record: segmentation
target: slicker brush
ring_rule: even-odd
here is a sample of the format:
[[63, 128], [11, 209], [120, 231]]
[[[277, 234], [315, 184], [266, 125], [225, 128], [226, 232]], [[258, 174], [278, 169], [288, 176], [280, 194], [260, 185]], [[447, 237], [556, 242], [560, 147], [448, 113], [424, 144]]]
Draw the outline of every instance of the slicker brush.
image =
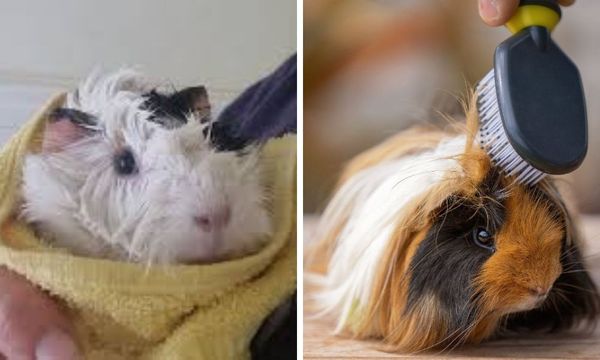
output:
[[565, 174], [573, 171], [582, 163], [587, 151], [587, 122], [585, 100], [580, 75], [576, 66], [555, 43], [551, 37], [551, 32], [561, 18], [561, 9], [556, 1], [548, 0], [543, 1], [522, 0], [516, 13], [505, 25], [514, 34], [495, 49], [494, 67], [478, 84], [476, 88], [478, 110], [480, 120], [479, 141], [497, 167], [520, 183], [527, 185], [534, 185], [547, 174]]

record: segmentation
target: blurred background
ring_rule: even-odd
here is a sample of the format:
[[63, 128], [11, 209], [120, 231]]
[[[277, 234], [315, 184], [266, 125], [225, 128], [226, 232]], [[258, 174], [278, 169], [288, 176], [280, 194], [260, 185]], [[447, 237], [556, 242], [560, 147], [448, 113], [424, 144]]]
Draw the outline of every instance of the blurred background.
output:
[[[494, 48], [510, 34], [505, 28], [489, 28], [479, 19], [476, 0], [304, 0], [304, 207], [306, 212], [322, 211], [342, 166], [353, 156], [401, 130], [418, 123], [445, 123], [444, 114], [460, 118], [462, 110], [458, 99], [491, 68]], [[595, 18], [600, 12], [600, 1], [578, 0], [573, 7], [563, 8], [563, 18], [554, 33], [555, 40], [578, 66], [582, 75], [587, 102], [590, 140], [588, 155], [582, 167], [564, 179], [572, 185], [578, 208], [585, 212], [600, 212], [600, 104], [596, 99], [600, 97], [600, 47], [595, 46], [600, 35], [600, 26]]]
[[0, 143], [4, 142], [53, 92], [72, 88], [96, 66], [111, 71], [124, 66], [139, 66], [140, 70], [159, 83], [179, 87], [202, 84], [207, 86], [211, 100], [217, 110], [251, 84], [267, 74], [296, 50], [296, 2], [273, 0], [184, 0], [172, 1], [150, 0], [127, 0], [80, 1], [76, 0], [28, 1], [0, 1], [0, 43], [3, 49], [0, 58]]

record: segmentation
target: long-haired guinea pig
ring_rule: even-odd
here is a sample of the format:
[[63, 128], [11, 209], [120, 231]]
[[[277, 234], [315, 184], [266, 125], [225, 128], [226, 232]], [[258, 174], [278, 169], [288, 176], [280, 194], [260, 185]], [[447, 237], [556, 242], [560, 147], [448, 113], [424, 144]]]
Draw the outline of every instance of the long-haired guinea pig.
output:
[[333, 317], [338, 322], [336, 331], [362, 338], [377, 338], [391, 351], [415, 352], [432, 348], [447, 349], [466, 343], [477, 343], [488, 338], [523, 331], [550, 331], [595, 324], [600, 308], [598, 293], [584, 265], [580, 243], [573, 223], [553, 180], [548, 177], [533, 187], [521, 186], [499, 172], [476, 142], [475, 134], [478, 120], [475, 113], [468, 113], [466, 127], [449, 131], [415, 129], [407, 130], [355, 158], [348, 166], [334, 195], [321, 218], [313, 253], [307, 257], [307, 268], [312, 271], [318, 287], [312, 297], [321, 316]]
[[77, 255], [147, 263], [208, 263], [242, 256], [256, 251], [264, 244], [270, 231], [270, 220], [264, 203], [266, 195], [260, 181], [259, 146], [250, 146], [238, 152], [218, 151], [211, 145], [209, 124], [201, 121], [208, 115], [209, 105], [205, 87], [195, 87], [168, 94], [157, 91], [139, 74], [129, 69], [107, 75], [93, 74], [74, 92], [69, 94], [63, 107], [55, 110], [48, 118], [44, 132], [41, 152], [27, 155], [23, 171], [23, 215], [52, 246], [65, 248]]

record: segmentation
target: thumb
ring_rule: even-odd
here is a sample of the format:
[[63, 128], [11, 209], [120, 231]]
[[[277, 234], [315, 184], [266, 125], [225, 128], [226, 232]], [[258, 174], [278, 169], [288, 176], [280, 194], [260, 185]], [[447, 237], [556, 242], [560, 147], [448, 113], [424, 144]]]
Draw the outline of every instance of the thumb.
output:
[[480, 17], [487, 25], [494, 26], [499, 26], [504, 24], [512, 17], [519, 5], [519, 0], [478, 0]]
[[68, 320], [59, 307], [49, 296], [22, 277], [0, 266], [0, 351], [8, 360], [15, 359], [38, 359], [43, 360], [57, 359], [71, 360], [79, 357], [76, 345], [70, 336], [71, 328]]

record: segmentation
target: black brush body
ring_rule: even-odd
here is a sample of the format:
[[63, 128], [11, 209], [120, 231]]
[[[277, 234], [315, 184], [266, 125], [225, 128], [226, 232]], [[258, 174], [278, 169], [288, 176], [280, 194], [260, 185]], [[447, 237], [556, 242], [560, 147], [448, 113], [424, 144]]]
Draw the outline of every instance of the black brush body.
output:
[[587, 151], [587, 121], [585, 99], [579, 71], [575, 65], [556, 44], [552, 39], [548, 30], [540, 26], [532, 26], [521, 31], [499, 45], [495, 53], [495, 64], [496, 88], [500, 113], [508, 139], [515, 151], [537, 169], [549, 174], [564, 174], [574, 170], [582, 163]]

